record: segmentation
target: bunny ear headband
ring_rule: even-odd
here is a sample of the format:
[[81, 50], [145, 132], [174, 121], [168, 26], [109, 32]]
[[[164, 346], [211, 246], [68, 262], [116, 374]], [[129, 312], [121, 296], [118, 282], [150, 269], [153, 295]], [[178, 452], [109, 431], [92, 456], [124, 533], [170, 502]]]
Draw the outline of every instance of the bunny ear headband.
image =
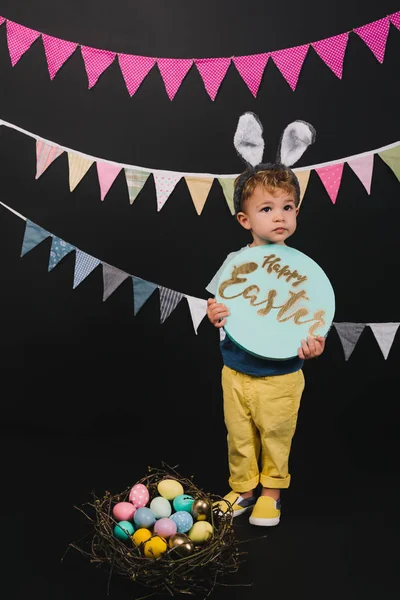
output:
[[[316, 132], [312, 125], [304, 121], [298, 120], [291, 123], [284, 129], [279, 145], [276, 161], [272, 163], [262, 163], [264, 151], [263, 127], [257, 115], [251, 112], [246, 112], [240, 116], [234, 138], [234, 145], [239, 155], [247, 165], [247, 169], [238, 177], [235, 187], [234, 200], [235, 215], [241, 210], [241, 198], [244, 185], [249, 178], [259, 171], [269, 169], [278, 169], [284, 167], [288, 168], [298, 161], [305, 151], [315, 140]], [[300, 197], [300, 187], [296, 176], [292, 171], [298, 197]]]

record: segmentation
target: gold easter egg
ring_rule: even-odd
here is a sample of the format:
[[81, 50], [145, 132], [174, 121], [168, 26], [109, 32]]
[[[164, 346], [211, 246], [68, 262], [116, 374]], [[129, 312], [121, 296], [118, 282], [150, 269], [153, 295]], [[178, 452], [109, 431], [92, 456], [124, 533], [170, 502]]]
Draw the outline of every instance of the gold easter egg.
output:
[[203, 499], [197, 498], [193, 503], [191, 510], [191, 515], [195, 521], [202, 521], [209, 520], [211, 513], [211, 503], [207, 499]]
[[196, 521], [188, 533], [188, 537], [195, 543], [200, 544], [204, 543], [210, 539], [213, 535], [213, 526], [209, 522], [205, 521]]
[[174, 499], [175, 497], [184, 493], [183, 485], [179, 481], [172, 479], [164, 479], [159, 482], [157, 486], [158, 491], [160, 495], [170, 501]]
[[173, 535], [169, 538], [168, 543], [169, 548], [173, 549], [173, 552], [177, 554], [181, 557], [185, 557], [191, 555], [194, 550], [194, 544], [192, 540], [185, 534], [178, 533]]

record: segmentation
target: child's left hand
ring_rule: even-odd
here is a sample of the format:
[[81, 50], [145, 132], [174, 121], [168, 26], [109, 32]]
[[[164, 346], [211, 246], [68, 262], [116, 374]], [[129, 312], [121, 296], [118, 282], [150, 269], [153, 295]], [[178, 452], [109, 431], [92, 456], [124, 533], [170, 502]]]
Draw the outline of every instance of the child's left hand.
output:
[[314, 358], [320, 356], [324, 350], [325, 344], [325, 337], [321, 336], [312, 337], [314, 336], [308, 336], [307, 340], [302, 340], [301, 344], [302, 344], [298, 351], [298, 355], [300, 359], [304, 360]]

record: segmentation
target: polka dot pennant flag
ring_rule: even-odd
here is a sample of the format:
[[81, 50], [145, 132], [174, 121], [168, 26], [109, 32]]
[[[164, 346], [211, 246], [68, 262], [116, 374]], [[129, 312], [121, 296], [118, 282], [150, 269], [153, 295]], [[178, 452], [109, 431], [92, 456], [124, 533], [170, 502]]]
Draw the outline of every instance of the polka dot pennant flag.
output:
[[388, 16], [391, 22], [396, 28], [400, 30], [400, 11], [399, 11]]
[[15, 66], [22, 56], [31, 46], [36, 39], [40, 36], [40, 32], [28, 28], [11, 21], [9, 19], [6, 24], [7, 30], [7, 43], [12, 66]]
[[0, 16], [0, 26], [4, 23], [6, 19], [4, 17]]
[[318, 41], [311, 44], [314, 49], [320, 57], [339, 79], [342, 79], [343, 63], [348, 40], [348, 32], [338, 35]]
[[100, 260], [76, 248], [76, 257], [74, 275], [73, 290], [100, 264]]
[[293, 91], [295, 90], [302, 67], [309, 48], [309, 44], [299, 46], [272, 52], [271, 55], [276, 65], [290, 86]]
[[374, 154], [372, 153], [368, 155], [349, 160], [347, 163], [358, 177], [365, 188], [368, 194], [370, 194], [373, 168], [374, 160]]
[[48, 271], [51, 271], [66, 255], [75, 250], [74, 246], [56, 236], [53, 235], [48, 267]]
[[109, 163], [101, 162], [96, 162], [96, 164], [99, 182], [101, 195], [101, 200], [103, 200], [111, 187], [122, 168], [121, 166]]
[[36, 145], [36, 174], [35, 178], [38, 179], [54, 160], [60, 156], [64, 151], [62, 148], [55, 146], [49, 144], [43, 141], [38, 139]]
[[201, 58], [194, 61], [199, 72], [202, 78], [207, 92], [212, 100], [215, 100], [217, 93], [229, 67], [232, 58]]
[[70, 152], [68, 152], [69, 177], [69, 181], [70, 191], [72, 192], [90, 168], [94, 161], [89, 158]]
[[385, 18], [378, 20], [353, 30], [367, 45], [380, 63], [383, 63], [390, 22], [388, 17]]
[[341, 181], [344, 163], [339, 163], [315, 169], [319, 176], [333, 204], [335, 205]]
[[158, 172], [153, 174], [155, 184], [157, 199], [157, 210], [160, 211], [169, 197], [178, 182], [182, 176], [180, 173], [166, 172]]
[[236, 68], [251, 92], [254, 97], [256, 97], [259, 89], [264, 71], [269, 57], [269, 53], [243, 56], [233, 57], [232, 60]]
[[77, 48], [77, 43], [66, 41], [44, 34], [42, 34], [42, 40], [46, 57], [50, 79], [53, 80], [58, 71], [61, 67]]
[[192, 59], [176, 59], [162, 58], [157, 60], [157, 64], [165, 86], [169, 99], [172, 100], [175, 96], [184, 79], [191, 67], [193, 63]]
[[183, 297], [183, 294], [179, 292], [170, 289], [159, 285], [160, 301], [160, 322], [162, 323], [166, 320], [176, 307], [180, 301]]
[[100, 76], [111, 64], [113, 62], [116, 55], [114, 52], [85, 46], [81, 46], [81, 51], [85, 66], [88, 78], [88, 86], [90, 90], [97, 82]]
[[145, 78], [156, 63], [156, 58], [125, 54], [119, 53], [118, 58], [119, 65], [126, 84], [127, 89], [131, 97], [133, 96]]

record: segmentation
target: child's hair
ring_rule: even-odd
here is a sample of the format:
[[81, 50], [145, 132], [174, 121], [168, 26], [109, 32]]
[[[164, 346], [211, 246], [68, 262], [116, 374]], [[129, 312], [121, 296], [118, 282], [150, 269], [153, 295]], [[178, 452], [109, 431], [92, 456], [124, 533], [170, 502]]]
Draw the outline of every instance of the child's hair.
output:
[[248, 169], [236, 178], [234, 186], [235, 187], [234, 202], [235, 214], [243, 210], [245, 202], [253, 193], [256, 187], [260, 185], [269, 192], [273, 193], [278, 189], [293, 195], [296, 208], [300, 202], [300, 188], [298, 180], [294, 172], [289, 168], [281, 164], [265, 164], [260, 166], [251, 173]]

